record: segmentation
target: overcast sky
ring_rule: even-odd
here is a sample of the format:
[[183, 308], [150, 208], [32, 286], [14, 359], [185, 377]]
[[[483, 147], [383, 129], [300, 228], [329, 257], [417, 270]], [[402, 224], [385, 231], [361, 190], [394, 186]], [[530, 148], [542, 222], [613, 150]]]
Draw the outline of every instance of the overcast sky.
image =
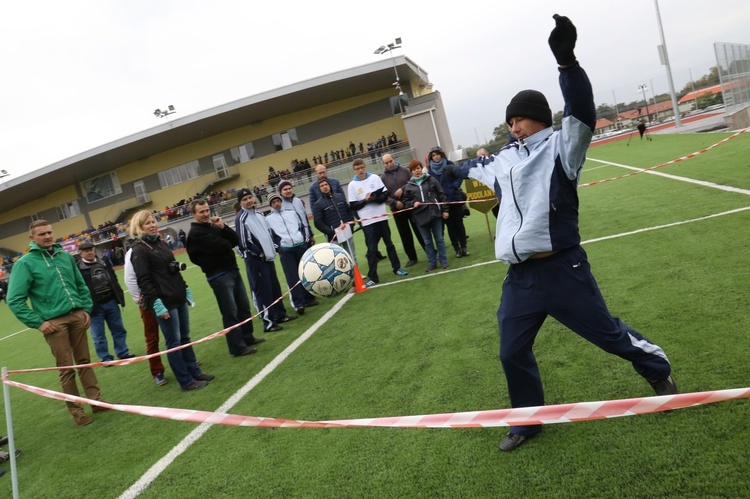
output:
[[[402, 36], [404, 46], [393, 53], [406, 56], [425, 69], [442, 96], [456, 147], [483, 142], [503, 119], [508, 100], [519, 90], [533, 87], [546, 93], [554, 112], [562, 109], [555, 62], [546, 43], [556, 13], [569, 16], [578, 29], [577, 57], [594, 84], [596, 103], [630, 102], [641, 98], [636, 88], [642, 83], [654, 88], [656, 94], [669, 92], [665, 69], [660, 63], [656, 46], [661, 43], [654, 0], [574, 0], [511, 2], [468, 0], [457, 2], [393, 2], [303, 1], [191, 0], [42, 0], [5, 3], [0, 28], [0, 55], [4, 71], [0, 112], [0, 167], [17, 176], [160, 124], [152, 111], [173, 104], [180, 117], [272, 89], [378, 60], [373, 50]], [[689, 72], [697, 79], [715, 65], [714, 41], [750, 44], [750, 3], [746, 0], [660, 0], [659, 6], [677, 92], [689, 81]]]

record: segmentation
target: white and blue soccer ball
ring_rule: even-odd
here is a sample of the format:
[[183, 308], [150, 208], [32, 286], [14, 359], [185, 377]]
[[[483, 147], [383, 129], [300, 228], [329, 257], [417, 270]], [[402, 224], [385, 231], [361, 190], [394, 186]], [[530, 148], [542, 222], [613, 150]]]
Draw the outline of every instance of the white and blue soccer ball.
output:
[[349, 290], [354, 282], [354, 264], [350, 256], [341, 246], [331, 243], [323, 243], [312, 246], [305, 252], [300, 262], [298, 270], [302, 286], [313, 295], [325, 298], [336, 296]]

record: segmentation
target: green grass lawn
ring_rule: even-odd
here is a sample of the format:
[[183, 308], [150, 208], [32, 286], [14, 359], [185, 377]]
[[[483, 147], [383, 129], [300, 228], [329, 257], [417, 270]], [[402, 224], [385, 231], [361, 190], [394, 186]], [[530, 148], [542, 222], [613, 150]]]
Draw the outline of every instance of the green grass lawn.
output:
[[[141, 495], [162, 498], [211, 497], [750, 497], [747, 475], [750, 449], [750, 402], [741, 400], [649, 415], [547, 426], [542, 434], [513, 453], [501, 453], [496, 446], [507, 429], [279, 429], [214, 426], [176, 458]], [[494, 252], [484, 215], [474, 212], [466, 221], [471, 257], [456, 260], [449, 251], [450, 271], [424, 275], [425, 257], [404, 280], [389, 274], [387, 260], [380, 264], [383, 285], [350, 297], [340, 310], [229, 411], [236, 414], [310, 420], [361, 418], [509, 408], [503, 373], [497, 355], [499, 345], [496, 315], [506, 265], [493, 261]], [[669, 357], [681, 392], [750, 387], [750, 321], [747, 312], [750, 301], [750, 210], [584, 244], [610, 311], [660, 345]], [[94, 415], [94, 424], [76, 428], [62, 403], [10, 388], [16, 443], [25, 452], [18, 460], [21, 497], [119, 497], [198, 425], [114, 412]], [[645, 173], [581, 189], [581, 234], [584, 241], [695, 219], [750, 205], [750, 196]], [[199, 392], [182, 393], [168, 369], [169, 384], [156, 388], [145, 363], [96, 370], [105, 399], [118, 403], [215, 410], [333, 307], [340, 298], [326, 300], [278, 333], [269, 333], [255, 356], [231, 358], [223, 338], [195, 347], [203, 369], [216, 375], [216, 380]], [[652, 390], [627, 362], [600, 351], [550, 318], [540, 333], [535, 347], [549, 404], [651, 396]], [[592, 148], [581, 179], [584, 183], [622, 175], [631, 170], [599, 164], [594, 159], [645, 168], [695, 152], [729, 135], [727, 134], [655, 135], [652, 142], [621, 141]], [[656, 171], [750, 190], [750, 135], [744, 134], [703, 155]], [[23, 329], [4, 303], [0, 307], [0, 365], [13, 369], [51, 366], [54, 360], [39, 331]], [[183, 273], [199, 304], [191, 310], [192, 337], [196, 340], [222, 328], [214, 296], [197, 267]], [[124, 311], [131, 351], [143, 355], [142, 325], [132, 301]], [[12, 375], [16, 381], [59, 391], [55, 372]], [[11, 480], [8, 474], [0, 480], [0, 497], [11, 497]], [[356, 233], [358, 253], [364, 255], [364, 240]]]

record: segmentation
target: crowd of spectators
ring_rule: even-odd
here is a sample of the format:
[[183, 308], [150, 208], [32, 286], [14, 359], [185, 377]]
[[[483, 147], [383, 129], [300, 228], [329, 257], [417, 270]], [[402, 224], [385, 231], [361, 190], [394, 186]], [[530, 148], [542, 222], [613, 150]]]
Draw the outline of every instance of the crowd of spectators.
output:
[[[387, 136], [383, 135], [377, 139], [367, 143], [350, 141], [347, 147], [338, 150], [332, 149], [327, 152], [313, 156], [311, 162], [307, 157], [303, 160], [294, 159], [288, 168], [277, 170], [271, 165], [268, 169], [267, 183], [256, 185], [252, 189], [260, 204], [268, 200], [268, 196], [276, 191], [278, 184], [283, 180], [294, 180], [299, 184], [306, 178], [309, 183], [313, 181], [313, 165], [322, 164], [330, 167], [360, 158], [365, 159], [368, 155], [373, 165], [385, 153], [402, 145], [394, 131]], [[206, 194], [197, 193], [193, 196], [180, 200], [173, 205], [152, 212], [157, 220], [172, 221], [190, 217], [189, 205], [192, 200], [202, 198], [206, 199], [212, 207], [232, 198], [234, 188], [227, 192], [217, 191]], [[129, 230], [129, 222], [116, 223], [109, 220], [95, 228], [91, 226], [79, 232], [58, 238], [57, 242], [68, 240], [99, 242], [110, 240], [117, 241], [118, 235]], [[13, 264], [23, 254], [19, 253], [15, 256], [0, 256], [0, 279], [3, 272], [9, 272]], [[112, 254], [106, 256], [113, 265], [121, 265], [122, 257], [118, 257], [112, 249]], [[178, 241], [174, 241], [175, 246], [183, 246]], [[117, 243], [115, 247], [122, 247]]]

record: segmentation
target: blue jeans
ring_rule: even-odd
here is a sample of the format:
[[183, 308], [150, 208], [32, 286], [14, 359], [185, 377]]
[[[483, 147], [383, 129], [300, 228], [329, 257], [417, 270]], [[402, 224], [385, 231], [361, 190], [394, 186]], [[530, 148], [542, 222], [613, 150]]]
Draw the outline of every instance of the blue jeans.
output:
[[97, 313], [91, 315], [90, 328], [95, 350], [99, 358], [103, 361], [109, 361], [113, 360], [113, 356], [109, 352], [107, 339], [104, 326], [105, 320], [113, 339], [116, 356], [121, 359], [130, 353], [126, 342], [126, 331], [123, 325], [120, 309], [117, 300], [114, 299], [98, 305]]
[[[171, 349], [185, 344], [190, 343], [189, 318], [188, 304], [186, 303], [178, 307], [168, 310], [170, 317], [166, 319], [156, 316], [165, 339], [166, 348]], [[193, 382], [196, 376], [202, 374], [201, 370], [196, 366], [196, 358], [192, 346], [184, 349], [166, 354], [169, 364], [177, 380], [183, 388]]]
[[[224, 329], [233, 326], [251, 317], [252, 315], [249, 301], [245, 286], [238, 269], [227, 272], [218, 277], [212, 279], [209, 283], [215, 295], [221, 313]], [[238, 355], [254, 341], [252, 320], [228, 333], [225, 337], [230, 354]]]
[[425, 244], [424, 248], [427, 256], [430, 267], [437, 267], [437, 263], [438, 257], [443, 267], [448, 265], [446, 248], [443, 236], [443, 222], [442, 218], [434, 218], [427, 226], [417, 226], [421, 234]]

